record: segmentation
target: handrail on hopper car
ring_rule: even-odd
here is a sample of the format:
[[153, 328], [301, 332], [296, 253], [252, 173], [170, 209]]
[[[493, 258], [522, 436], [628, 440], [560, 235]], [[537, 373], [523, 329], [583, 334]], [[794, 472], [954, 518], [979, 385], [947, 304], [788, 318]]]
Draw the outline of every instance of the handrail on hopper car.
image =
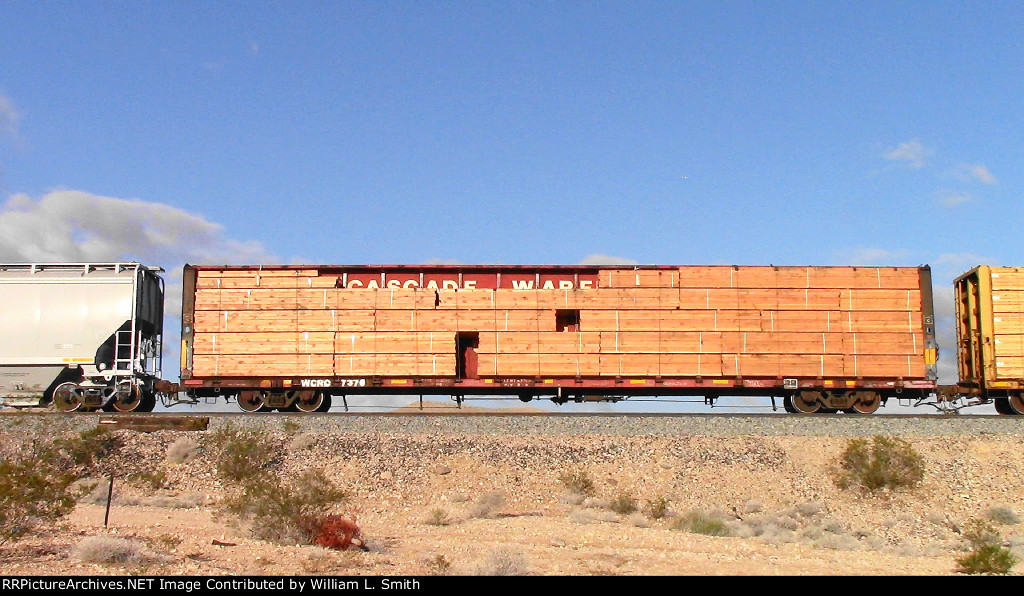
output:
[[0, 271], [8, 271], [26, 269], [31, 273], [58, 270], [75, 271], [80, 269], [84, 273], [101, 270], [112, 270], [116, 272], [132, 269], [139, 269], [155, 273], [166, 273], [162, 267], [145, 265], [137, 262], [86, 262], [64, 263], [44, 263], [0, 263]]

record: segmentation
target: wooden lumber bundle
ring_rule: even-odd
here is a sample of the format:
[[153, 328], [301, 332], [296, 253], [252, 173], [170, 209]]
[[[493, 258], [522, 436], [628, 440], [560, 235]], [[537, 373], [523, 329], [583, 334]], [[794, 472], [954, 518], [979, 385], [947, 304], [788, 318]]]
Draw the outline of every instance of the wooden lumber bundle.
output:
[[[595, 287], [551, 289], [446, 289], [414, 288], [382, 289], [344, 288], [339, 274], [321, 275], [318, 269], [198, 270], [194, 303], [193, 374], [197, 376], [454, 376], [459, 367], [459, 337], [467, 338], [477, 355], [471, 377], [606, 377], [613, 376], [712, 377], [859, 377], [925, 378], [925, 338], [920, 271], [916, 268], [790, 267], [699, 266], [695, 267], [607, 268], [598, 272]], [[1024, 299], [1023, 289], [1008, 291], [1006, 305]], [[1021, 341], [1019, 317], [1017, 334], [1006, 333], [1007, 342]]]
[[995, 370], [997, 378], [1017, 380], [1024, 379], [1024, 268], [995, 267], [991, 269], [991, 300], [993, 319]]

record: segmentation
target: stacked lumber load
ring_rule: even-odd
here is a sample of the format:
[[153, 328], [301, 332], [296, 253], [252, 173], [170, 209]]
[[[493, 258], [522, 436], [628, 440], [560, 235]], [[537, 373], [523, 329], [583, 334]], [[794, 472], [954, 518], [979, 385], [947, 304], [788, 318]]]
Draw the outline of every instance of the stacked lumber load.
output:
[[[602, 270], [597, 290], [533, 291], [539, 306], [579, 311], [579, 329], [569, 332], [553, 329], [554, 315], [541, 316], [536, 327], [498, 328], [494, 334], [480, 335], [480, 375], [696, 377], [847, 377], [926, 378], [925, 343], [920, 271], [916, 268], [693, 267], [672, 269]], [[526, 309], [533, 299], [523, 299]]]
[[205, 270], [198, 271], [195, 294], [192, 375], [197, 376], [366, 376], [391, 375], [440, 376], [453, 374], [455, 364], [455, 336], [439, 325], [436, 332], [418, 324], [435, 300], [434, 291], [337, 289], [335, 277], [320, 276], [318, 270], [273, 269]]
[[[347, 286], [336, 268], [199, 268], [195, 279], [194, 328], [191, 347], [193, 377], [253, 376], [530, 377], [767, 377], [926, 378], [924, 312], [921, 271], [917, 268], [684, 266], [678, 267], [601, 268], [590, 282], [503, 287], [499, 267], [496, 282], [462, 287], [389, 287], [382, 272], [380, 287]], [[565, 277], [572, 280], [574, 268], [565, 267]]]
[[1024, 268], [1000, 267], [991, 267], [991, 298], [993, 321], [995, 378], [1019, 380], [1024, 378]]

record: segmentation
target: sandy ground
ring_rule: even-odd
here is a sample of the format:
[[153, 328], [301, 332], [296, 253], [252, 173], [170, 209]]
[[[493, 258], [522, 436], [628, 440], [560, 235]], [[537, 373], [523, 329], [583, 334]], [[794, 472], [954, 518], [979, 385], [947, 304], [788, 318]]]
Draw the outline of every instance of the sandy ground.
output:
[[[349, 575], [387, 577], [453, 575], [956, 575], [956, 559], [966, 553], [962, 530], [973, 519], [1003, 514], [995, 525], [1007, 546], [1024, 556], [1024, 526], [1006, 514], [1024, 515], [1024, 466], [1019, 459], [1024, 440], [1015, 436], [916, 438], [909, 440], [926, 461], [924, 483], [912, 490], [867, 494], [835, 486], [834, 467], [849, 439], [834, 437], [621, 437], [472, 435], [454, 438], [425, 435], [347, 434], [343, 436], [281, 430], [271, 434], [281, 456], [273, 462], [274, 473], [285, 475], [316, 466], [352, 495], [337, 511], [358, 521], [367, 550], [336, 551], [314, 546], [282, 545], [259, 540], [222, 512], [221, 499], [235, 487], [217, 477], [208, 436], [187, 432], [196, 449], [188, 461], [174, 463], [167, 455], [186, 433], [117, 431], [123, 443], [111, 458], [119, 472], [107, 526], [104, 505], [82, 501], [68, 518], [33, 535], [0, 547], [3, 575]], [[85, 546], [97, 536], [129, 540], [136, 550], [121, 560], [92, 562]], [[697, 513], [725, 521], [730, 536], [713, 536], [677, 529], [679, 518]], [[569, 472], [580, 472], [595, 482], [595, 494], [587, 498], [568, 489], [562, 479]], [[635, 500], [638, 512], [615, 513], [614, 500]], [[651, 504], [668, 502], [666, 516], [652, 518]], [[138, 478], [161, 471], [161, 489]]]

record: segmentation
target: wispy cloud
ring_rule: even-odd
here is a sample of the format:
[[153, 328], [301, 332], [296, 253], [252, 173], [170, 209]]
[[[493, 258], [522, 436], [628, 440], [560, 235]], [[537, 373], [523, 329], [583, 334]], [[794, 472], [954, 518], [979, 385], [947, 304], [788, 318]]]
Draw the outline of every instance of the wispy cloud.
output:
[[581, 260], [578, 264], [583, 265], [635, 265], [639, 263], [634, 260], [626, 258], [606, 255], [604, 254], [596, 253], [588, 256]]
[[0, 94], [0, 136], [17, 137], [21, 116], [9, 98]]
[[962, 192], [950, 191], [944, 191], [939, 194], [939, 200], [944, 206], [950, 208], [973, 200], [974, 198], [971, 194]]
[[990, 186], [995, 185], [999, 182], [986, 166], [979, 164], [970, 164], [962, 163], [954, 170], [954, 176], [964, 182], [978, 182]]
[[883, 156], [887, 160], [899, 163], [906, 167], [914, 169], [919, 169], [925, 166], [927, 159], [933, 152], [927, 148], [918, 140], [914, 139], [906, 142], [900, 143], [896, 148], [886, 151]]
[[875, 247], [862, 247], [864, 248], [851, 249], [839, 252], [838, 258], [841, 264], [857, 266], [882, 265], [896, 265], [904, 262], [908, 256], [907, 251], [892, 251]]
[[942, 267], [951, 269], [957, 272], [962, 272], [981, 264], [987, 264], [991, 265], [996, 264], [994, 259], [974, 253], [968, 253], [944, 253], [938, 256], [932, 263], [937, 267]]

